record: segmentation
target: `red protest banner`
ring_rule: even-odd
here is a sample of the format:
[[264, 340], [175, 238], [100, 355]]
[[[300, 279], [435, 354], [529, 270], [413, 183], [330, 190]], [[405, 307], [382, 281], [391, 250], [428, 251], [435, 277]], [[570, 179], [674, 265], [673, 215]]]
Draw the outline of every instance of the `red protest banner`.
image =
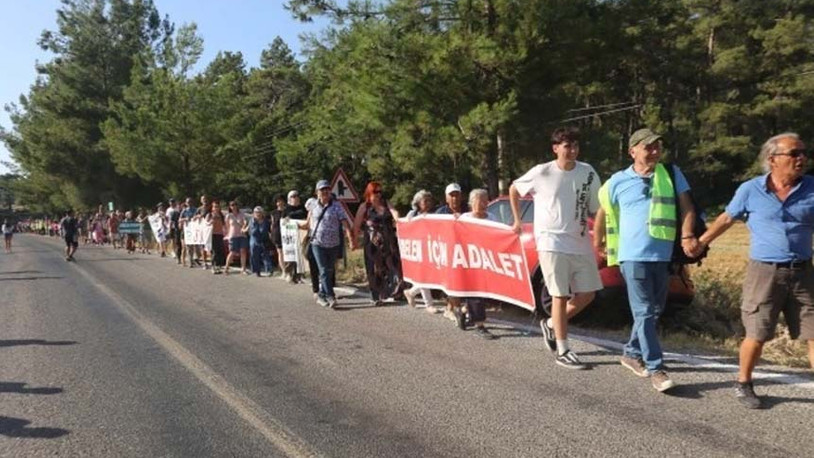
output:
[[534, 298], [529, 275], [529, 270], [519, 236], [508, 226], [490, 221], [471, 218], [456, 218], [448, 215], [426, 215], [407, 220], [403, 219], [398, 222], [398, 235], [403, 275], [406, 280], [421, 287], [442, 290], [451, 295], [465, 297], [485, 297], [510, 303], [534, 311]]

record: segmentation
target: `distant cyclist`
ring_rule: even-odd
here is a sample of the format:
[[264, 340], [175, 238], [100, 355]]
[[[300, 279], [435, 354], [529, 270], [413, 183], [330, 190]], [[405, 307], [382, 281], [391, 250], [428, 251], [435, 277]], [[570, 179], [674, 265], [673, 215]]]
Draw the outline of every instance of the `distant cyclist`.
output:
[[78, 222], [74, 215], [72, 210], [68, 210], [60, 222], [60, 230], [66, 243], [66, 247], [65, 251], [66, 255], [66, 261], [73, 261], [74, 257], [73, 256], [78, 246]]

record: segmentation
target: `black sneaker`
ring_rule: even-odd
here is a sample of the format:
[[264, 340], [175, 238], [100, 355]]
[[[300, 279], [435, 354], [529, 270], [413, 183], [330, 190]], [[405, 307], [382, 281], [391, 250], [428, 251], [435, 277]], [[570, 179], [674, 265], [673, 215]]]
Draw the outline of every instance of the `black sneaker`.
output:
[[556, 352], [556, 340], [555, 336], [554, 329], [547, 325], [547, 319], [540, 320], [540, 325], [544, 339], [545, 346], [552, 352]]
[[497, 338], [497, 337], [489, 332], [485, 327], [481, 326], [477, 327], [476, 328], [476, 334], [480, 337], [486, 340], [493, 340]]
[[466, 317], [460, 307], [456, 307], [453, 311], [455, 318], [457, 326], [460, 330], [466, 330], [467, 325], [466, 322]]
[[761, 399], [755, 394], [752, 381], [743, 383], [736, 381], [735, 384], [735, 395], [740, 404], [749, 409], [757, 409], [761, 408]]
[[569, 369], [579, 370], [583, 370], [587, 369], [587, 365], [583, 364], [579, 359], [576, 354], [569, 350], [564, 353], [560, 355], [557, 355], [555, 360], [556, 364]]

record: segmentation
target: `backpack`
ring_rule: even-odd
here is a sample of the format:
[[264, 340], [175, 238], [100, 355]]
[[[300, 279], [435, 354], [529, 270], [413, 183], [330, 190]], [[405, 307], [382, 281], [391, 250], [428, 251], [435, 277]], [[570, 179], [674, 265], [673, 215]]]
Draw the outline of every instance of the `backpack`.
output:
[[[673, 184], [675, 197], [675, 206], [677, 227], [676, 234], [671, 262], [684, 265], [689, 264], [701, 264], [701, 260], [708, 256], [709, 246], [705, 247], [702, 253], [696, 257], [688, 257], [681, 246], [682, 234], [680, 229], [681, 223], [680, 212], [681, 214], [679, 198], [675, 190], [675, 166], [671, 163], [664, 163], [665, 167]], [[695, 209], [694, 236], [699, 237], [706, 232], [707, 228], [705, 221], [705, 211], [698, 204], [694, 198], [691, 191], [688, 192], [692, 204]]]

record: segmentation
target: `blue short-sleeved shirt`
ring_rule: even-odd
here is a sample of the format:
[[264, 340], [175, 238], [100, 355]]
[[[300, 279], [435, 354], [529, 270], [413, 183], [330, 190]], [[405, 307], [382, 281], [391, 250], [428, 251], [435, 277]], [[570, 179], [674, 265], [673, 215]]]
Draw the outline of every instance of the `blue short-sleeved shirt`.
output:
[[740, 186], [725, 210], [728, 215], [737, 219], [746, 220], [751, 236], [750, 259], [767, 262], [786, 262], [796, 260], [807, 260], [812, 258], [812, 233], [814, 229], [814, 177], [804, 176], [782, 203], [775, 194], [767, 188], [768, 174], [751, 179]]
[[[630, 167], [613, 175], [608, 182], [611, 204], [619, 206], [619, 261], [660, 262], [667, 262], [671, 260], [674, 241], [656, 239], [649, 235], [648, 221], [649, 217], [652, 174], [644, 177], [636, 173], [631, 165]], [[689, 191], [690, 187], [685, 177], [678, 167], [675, 165], [675, 188], [678, 194]], [[679, 228], [681, 223], [677, 222]]]

